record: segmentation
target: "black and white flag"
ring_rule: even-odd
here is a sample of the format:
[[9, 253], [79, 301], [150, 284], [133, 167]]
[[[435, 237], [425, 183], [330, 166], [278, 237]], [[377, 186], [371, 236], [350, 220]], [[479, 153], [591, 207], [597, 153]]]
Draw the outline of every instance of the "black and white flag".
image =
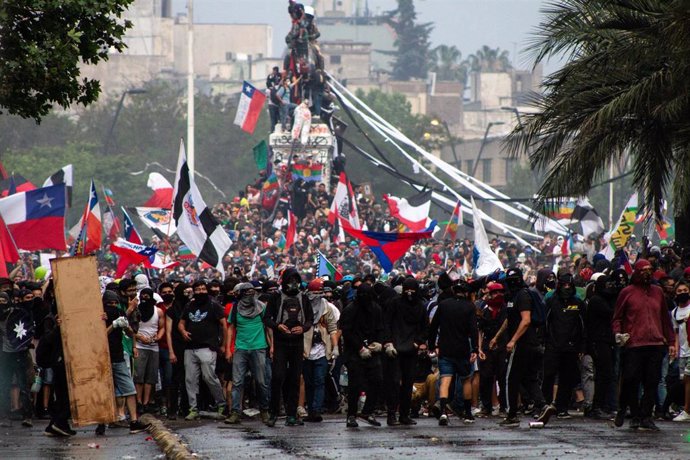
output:
[[174, 186], [173, 216], [179, 237], [199, 259], [216, 268], [224, 280], [225, 274], [222, 259], [233, 243], [227, 233], [212, 215], [211, 210], [205, 203], [189, 170], [183, 141], [181, 139], [177, 170]]
[[69, 164], [53, 174], [48, 178], [44, 181], [43, 187], [47, 187], [64, 183], [66, 188], [67, 198], [67, 202], [68, 208], [72, 206], [73, 173], [73, 165]]

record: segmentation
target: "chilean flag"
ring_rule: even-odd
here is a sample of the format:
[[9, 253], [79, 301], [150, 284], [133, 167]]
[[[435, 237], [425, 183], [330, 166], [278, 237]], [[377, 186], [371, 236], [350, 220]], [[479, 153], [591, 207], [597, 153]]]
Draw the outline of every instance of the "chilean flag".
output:
[[64, 227], [64, 222], [66, 206], [66, 193], [64, 184], [57, 185], [14, 194], [0, 200], [0, 215], [3, 219], [18, 248], [31, 251], [49, 249], [66, 250]]
[[430, 190], [418, 194], [407, 199], [388, 195], [384, 195], [383, 198], [388, 204], [391, 216], [395, 217], [411, 231], [416, 232], [420, 231], [428, 227], [432, 192]]
[[96, 251], [101, 248], [102, 240], [102, 220], [99, 202], [94, 182], [92, 179], [90, 190], [89, 199], [82, 218], [82, 225], [79, 236], [74, 246], [72, 251], [75, 255], [80, 254], [88, 254]]
[[157, 252], [157, 248], [147, 246], [130, 242], [122, 238], [118, 238], [110, 247], [112, 252], [121, 256], [121, 259], [127, 259], [132, 264], [136, 264], [144, 262], [151, 262], [155, 261], [155, 256]]
[[233, 124], [240, 126], [243, 131], [253, 134], [267, 96], [248, 82], [244, 81], [239, 103], [235, 119]]
[[436, 222], [432, 221], [429, 227], [422, 232], [390, 233], [378, 232], [358, 230], [350, 227], [346, 221], [340, 221], [343, 225], [344, 230], [354, 238], [360, 240], [371, 249], [377, 257], [384, 271], [389, 272], [393, 269], [393, 265], [395, 261], [402, 257], [413, 244], [420, 240], [431, 238]]
[[[123, 214], [124, 236], [124, 241], [125, 241], [134, 245], [143, 245], [143, 241], [140, 235], [136, 229], [131, 219], [123, 207], [122, 209]], [[124, 274], [128, 267], [132, 264], [136, 265], [142, 261], [141, 259], [123, 250], [119, 252], [116, 252], [111, 244], [111, 250], [119, 255], [116, 271], [116, 277], [120, 277]]]
[[147, 183], [148, 187], [153, 190], [153, 194], [149, 198], [142, 206], [145, 207], [171, 209], [173, 197], [173, 186], [166, 178], [159, 173], [153, 171], [149, 176]]

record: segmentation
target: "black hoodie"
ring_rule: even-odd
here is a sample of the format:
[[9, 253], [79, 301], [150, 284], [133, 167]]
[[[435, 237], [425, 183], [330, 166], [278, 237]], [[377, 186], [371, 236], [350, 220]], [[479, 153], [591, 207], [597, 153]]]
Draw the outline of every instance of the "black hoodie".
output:
[[423, 300], [419, 294], [419, 287], [417, 281], [413, 279], [406, 279], [403, 284], [403, 292], [407, 289], [415, 289], [415, 294], [411, 299], [405, 296], [404, 294], [391, 299], [384, 313], [384, 326], [385, 342], [392, 342], [398, 353], [413, 353], [416, 351], [415, 344], [419, 345], [426, 342], [426, 333], [428, 324], [426, 310]]
[[[288, 295], [290, 281], [296, 280], [301, 287], [302, 278], [296, 269], [291, 267], [285, 270], [282, 276], [281, 293], [277, 295], [272, 296], [268, 302], [265, 318], [265, 323], [274, 330], [274, 342], [296, 345], [303, 343], [303, 333], [311, 329], [313, 322], [313, 310], [310, 302], [306, 295], [298, 291], [296, 294], [291, 292]], [[300, 325], [303, 330], [302, 334], [286, 334], [278, 329], [279, 324], [284, 324], [290, 329]]]
[[339, 326], [343, 333], [343, 339], [345, 344], [344, 355], [346, 360], [357, 358], [359, 350], [363, 347], [369, 345], [374, 342], [383, 343], [384, 337], [384, 330], [382, 310], [374, 299], [375, 295], [372, 287], [364, 283], [357, 288], [357, 296], [354, 301], [349, 304], [343, 309], [339, 322]]

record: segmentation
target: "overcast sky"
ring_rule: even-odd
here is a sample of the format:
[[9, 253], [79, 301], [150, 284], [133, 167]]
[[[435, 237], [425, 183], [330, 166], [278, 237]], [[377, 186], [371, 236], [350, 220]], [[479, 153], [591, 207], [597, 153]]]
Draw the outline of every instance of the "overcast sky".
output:
[[[519, 52], [526, 46], [531, 33], [538, 24], [541, 17], [539, 10], [545, 0], [414, 0], [419, 22], [434, 22], [434, 29], [431, 36], [433, 46], [440, 44], [454, 45], [462, 52], [463, 58], [473, 53], [484, 44], [509, 51], [512, 60], [517, 49], [518, 57], [517, 68], [531, 67], [528, 56]], [[289, 28], [289, 20], [287, 14], [287, 0], [194, 0], [194, 10], [195, 22], [210, 23], [267, 23], [273, 25], [274, 35], [274, 56], [282, 53], [283, 39]], [[368, 0], [369, 8], [373, 11], [383, 12], [394, 9], [397, 4], [396, 0]], [[186, 12], [186, 0], [174, 0], [174, 13]], [[311, 0], [305, 0], [304, 4], [311, 4]], [[363, 6], [367, 0], [361, 0]], [[550, 65], [546, 70], [552, 70]]]

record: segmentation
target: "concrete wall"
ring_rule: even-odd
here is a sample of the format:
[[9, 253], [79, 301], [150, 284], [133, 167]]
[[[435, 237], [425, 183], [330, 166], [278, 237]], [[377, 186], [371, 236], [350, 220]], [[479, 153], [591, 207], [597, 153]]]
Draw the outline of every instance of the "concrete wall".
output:
[[480, 103], [480, 108], [485, 110], [490, 109], [496, 109], [502, 106], [512, 105], [512, 81], [511, 74], [506, 72], [473, 72], [470, 77], [471, 79], [471, 87], [472, 101]]
[[366, 42], [344, 41], [324, 41], [320, 43], [320, 48], [325, 60], [325, 67], [327, 71], [339, 79], [362, 79], [369, 78], [371, 67], [371, 44]]

